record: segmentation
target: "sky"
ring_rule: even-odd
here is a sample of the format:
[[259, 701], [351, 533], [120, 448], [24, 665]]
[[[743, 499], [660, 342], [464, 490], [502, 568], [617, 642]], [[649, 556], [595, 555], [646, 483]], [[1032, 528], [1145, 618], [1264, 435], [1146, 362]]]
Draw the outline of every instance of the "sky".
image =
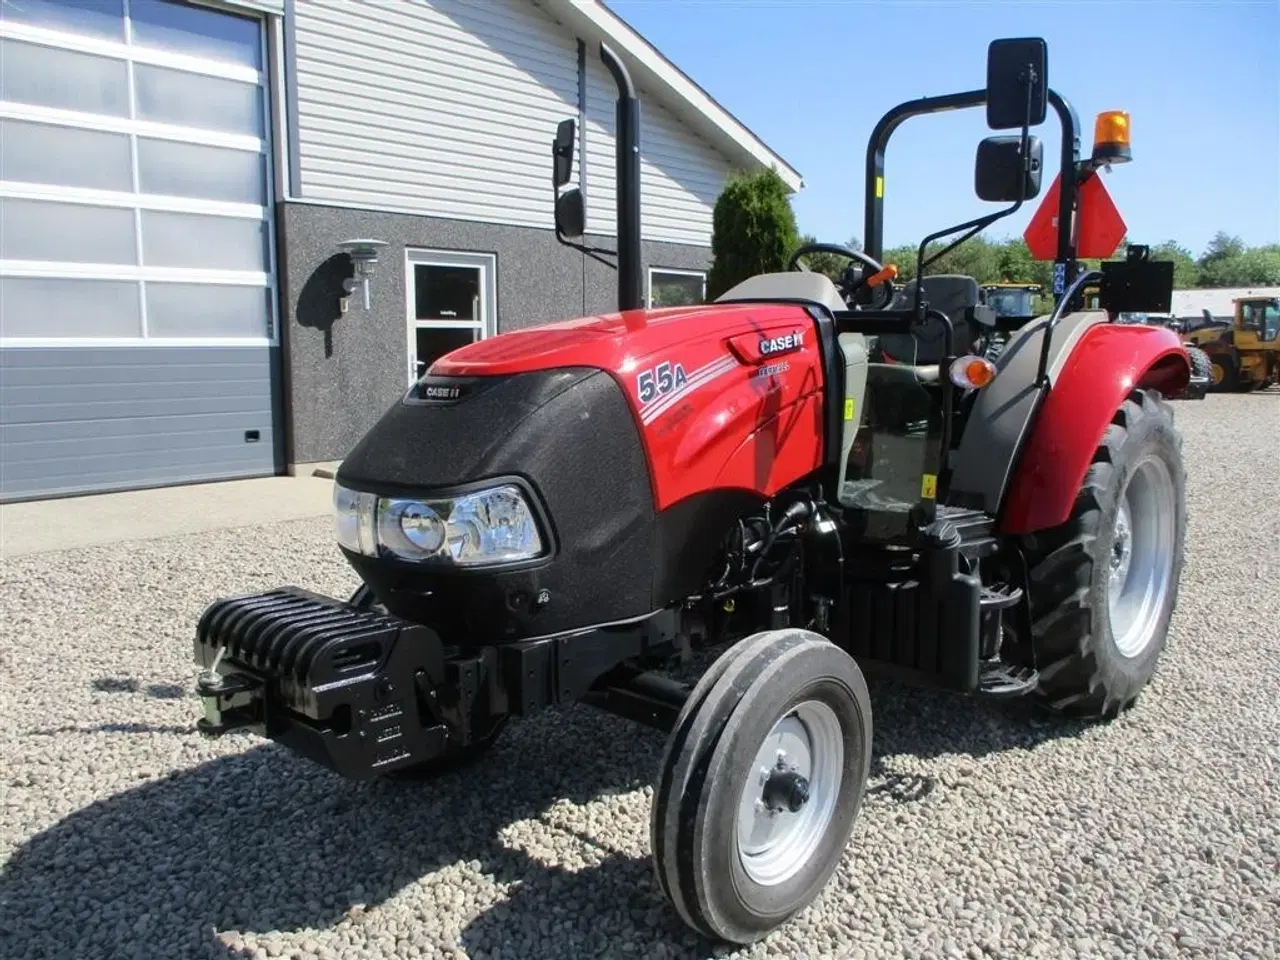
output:
[[[1131, 113], [1133, 161], [1104, 174], [1106, 186], [1125, 220], [1131, 242], [1155, 244], [1174, 239], [1198, 255], [1220, 229], [1253, 245], [1280, 242], [1280, 0], [989, 0], [982, 2], [895, 0], [606, 0], [607, 4], [790, 164], [806, 181], [792, 202], [800, 230], [832, 243], [863, 237], [863, 163], [867, 139], [880, 115], [904, 100], [984, 87], [987, 43], [999, 37], [1040, 36], [1048, 42], [1048, 84], [1074, 106], [1082, 128], [1082, 152], [1091, 150], [1094, 116], [1102, 110], [1123, 109]], [[1000, 208], [977, 199], [972, 186], [975, 147], [989, 132], [981, 108], [912, 118], [895, 132], [886, 155], [885, 247], [918, 242], [925, 234]], [[1052, 108], [1045, 124], [1032, 130], [1044, 142], [1043, 196], [1055, 176], [1062, 134]], [[1038, 199], [985, 232], [991, 239], [1021, 235]]]

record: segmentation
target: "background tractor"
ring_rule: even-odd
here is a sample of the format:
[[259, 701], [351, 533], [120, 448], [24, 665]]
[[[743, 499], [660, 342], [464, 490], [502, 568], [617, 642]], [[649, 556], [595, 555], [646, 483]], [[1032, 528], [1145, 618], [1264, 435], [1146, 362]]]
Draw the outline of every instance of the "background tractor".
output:
[[1038, 299], [1043, 293], [1043, 288], [1041, 284], [1004, 282], [983, 285], [982, 290], [983, 302], [993, 310], [998, 317], [1019, 317], [1028, 321], [1037, 315], [1036, 305]]
[[1168, 399], [1193, 399], [1202, 400], [1211, 389], [1213, 382], [1213, 367], [1209, 354], [1196, 345], [1195, 339], [1186, 332], [1186, 323], [1169, 313], [1130, 312], [1120, 314], [1117, 318], [1117, 322], [1139, 324], [1164, 327], [1181, 336], [1191, 367], [1191, 376], [1186, 389]]
[[[1234, 301], [1234, 315], [1230, 326], [1209, 323], [1187, 335], [1189, 341], [1206, 354], [1211, 364], [1211, 389], [1216, 392], [1247, 392], [1268, 387], [1280, 380], [1280, 298], [1264, 296], [1239, 298]], [[1213, 318], [1206, 312], [1206, 321]]]
[[[440, 358], [351, 450], [335, 476], [336, 544], [363, 584], [346, 600], [291, 586], [211, 603], [195, 627], [204, 733], [249, 729], [351, 778], [420, 775], [484, 754], [511, 719], [579, 701], [666, 732], [649, 821], [653, 867], [662, 893], [687, 925], [711, 938], [749, 944], [784, 923], [821, 893], [845, 852], [868, 783], [873, 731], [866, 672], [978, 697], [1027, 696], [1070, 716], [1110, 719], [1134, 703], [1157, 667], [1179, 591], [1186, 518], [1181, 442], [1164, 397], [1186, 386], [1188, 356], [1170, 330], [1111, 323], [1120, 311], [1169, 309], [1173, 264], [1151, 262], [1141, 249], [1078, 277], [1071, 230], [1081, 183], [1130, 156], [1125, 114], [1104, 114], [1091, 157], [1080, 157], [1076, 112], [1046, 81], [1047, 45], [1034, 37], [990, 44], [985, 87], [898, 104], [873, 128], [866, 153], [866, 250], [807, 243], [781, 272], [750, 277], [708, 304], [645, 310], [641, 267], [639, 106], [626, 65], [604, 44], [599, 52], [617, 84], [617, 252], [584, 247], [584, 199], [570, 182], [576, 141], [575, 121], [562, 122], [552, 144], [556, 237], [566, 245], [616, 260], [619, 311], [487, 337]], [[884, 154], [893, 131], [913, 116], [980, 107], [994, 134], [977, 145], [976, 194], [999, 209], [922, 239], [914, 280], [899, 289], [883, 256]], [[996, 316], [971, 276], [927, 275], [926, 245], [957, 232], [961, 243], [1039, 194], [1044, 150], [1032, 132], [1052, 108], [1061, 126], [1058, 262], [1067, 284], [1052, 313], [1031, 319]], [[691, 689], [663, 672], [697, 646], [727, 646]], [[854, 262], [837, 282], [802, 267], [806, 255], [828, 251]], [[1077, 309], [1080, 288], [1098, 279], [1104, 310]]]

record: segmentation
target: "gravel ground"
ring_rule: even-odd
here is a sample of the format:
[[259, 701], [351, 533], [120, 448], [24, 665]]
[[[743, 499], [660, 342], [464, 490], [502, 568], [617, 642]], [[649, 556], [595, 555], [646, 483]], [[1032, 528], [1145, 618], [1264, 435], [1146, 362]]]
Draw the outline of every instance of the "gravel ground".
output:
[[[293, 583], [344, 594], [356, 584], [332, 547], [326, 521], [304, 522], [8, 561], [0, 572], [0, 784], [0, 954], [7, 958], [206, 957], [695, 957], [731, 955], [688, 934], [658, 897], [649, 873], [647, 815], [661, 735], [579, 707], [513, 725], [483, 766], [427, 784], [352, 784], [247, 736], [207, 742], [194, 735], [190, 632], [201, 609], [216, 596]], [[979, 703], [873, 682], [877, 752], [870, 794], [844, 862], [823, 897], [787, 927], [737, 957], [841, 957], [1280, 957], [1280, 520], [1273, 489], [1280, 472], [1280, 391], [1175, 404], [1187, 441], [1191, 502], [1189, 562], [1168, 655], [1138, 709], [1105, 728], [1046, 722], [1019, 704]]]

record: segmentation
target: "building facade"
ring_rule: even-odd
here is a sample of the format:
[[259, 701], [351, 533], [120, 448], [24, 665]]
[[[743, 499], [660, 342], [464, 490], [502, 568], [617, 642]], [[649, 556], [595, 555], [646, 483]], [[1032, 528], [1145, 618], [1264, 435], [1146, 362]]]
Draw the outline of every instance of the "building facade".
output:
[[[652, 303], [699, 300], [710, 261], [711, 209], [726, 177], [736, 170], [772, 165], [795, 190], [799, 175], [597, 0], [95, 0], [26, 0], [0, 7], [0, 499], [7, 500], [280, 473], [339, 459], [433, 358], [477, 337], [616, 306], [614, 272], [554, 240], [550, 144], [560, 119], [578, 118], [577, 173], [588, 201], [588, 244], [613, 246], [614, 86], [597, 53], [604, 40], [626, 60], [642, 99], [643, 252]], [[377, 257], [365, 291], [343, 241], [376, 240]]]

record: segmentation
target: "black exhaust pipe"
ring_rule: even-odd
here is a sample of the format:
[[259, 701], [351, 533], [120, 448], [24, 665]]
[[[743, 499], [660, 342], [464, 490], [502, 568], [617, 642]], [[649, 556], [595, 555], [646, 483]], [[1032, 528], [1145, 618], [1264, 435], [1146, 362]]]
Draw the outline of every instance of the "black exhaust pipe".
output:
[[640, 121], [640, 107], [631, 78], [623, 62], [605, 43], [600, 43], [600, 55], [615, 80], [619, 93], [616, 108], [616, 178], [618, 246], [617, 250], [618, 310], [641, 309], [644, 305], [643, 283], [641, 263]]

